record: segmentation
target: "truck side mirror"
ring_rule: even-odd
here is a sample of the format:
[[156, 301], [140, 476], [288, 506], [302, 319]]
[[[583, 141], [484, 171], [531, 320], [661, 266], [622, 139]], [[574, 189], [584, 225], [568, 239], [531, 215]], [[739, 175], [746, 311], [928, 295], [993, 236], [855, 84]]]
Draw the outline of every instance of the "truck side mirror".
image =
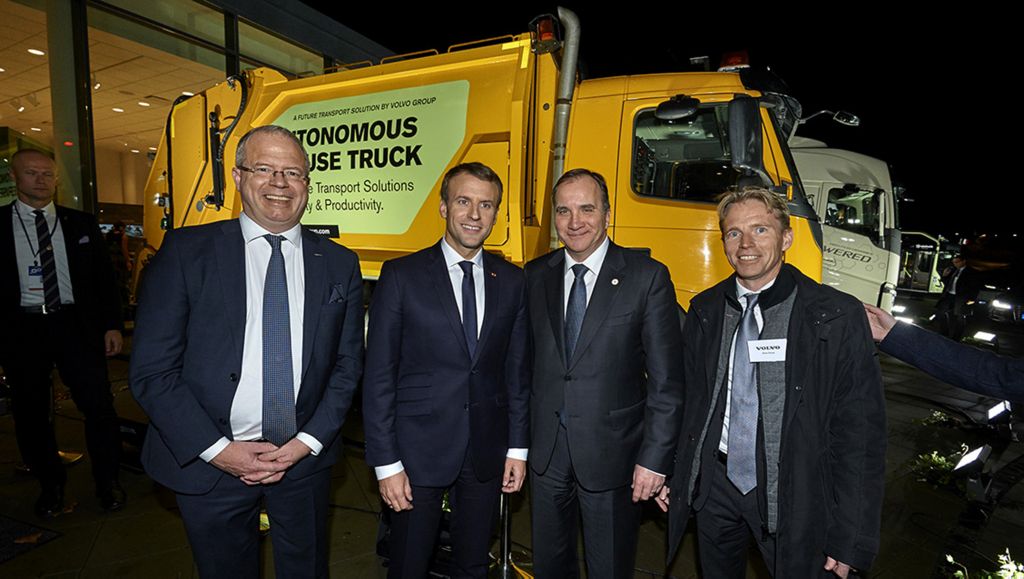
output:
[[680, 94], [674, 96], [669, 100], [659, 104], [655, 112], [655, 117], [660, 120], [667, 121], [677, 120], [691, 117], [696, 114], [700, 104], [698, 99]]
[[744, 95], [738, 95], [728, 104], [729, 122], [729, 137], [731, 153], [732, 167], [746, 174], [753, 173], [761, 179], [763, 185], [768, 186], [774, 185], [767, 175], [763, 166], [763, 146], [760, 111], [757, 99]]

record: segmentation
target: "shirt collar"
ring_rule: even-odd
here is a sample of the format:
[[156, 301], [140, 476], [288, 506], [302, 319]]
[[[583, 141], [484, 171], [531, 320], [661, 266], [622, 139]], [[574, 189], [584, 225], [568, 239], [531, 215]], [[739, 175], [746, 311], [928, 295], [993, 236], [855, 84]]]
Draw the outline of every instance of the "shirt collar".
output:
[[571, 257], [567, 251], [565, 251], [564, 269], [564, 273], [568, 273], [574, 265], [581, 263], [597, 276], [599, 273], [607, 254], [610, 243], [610, 239], [606, 236], [601, 245], [582, 262], [578, 262]]
[[[249, 217], [243, 212], [239, 217], [242, 234], [246, 244], [256, 239], [272, 233], [265, 229]], [[297, 224], [289, 229], [276, 235], [282, 236], [290, 242], [296, 247], [301, 247], [301, 225]]]
[[[467, 260], [452, 248], [445, 238], [441, 239], [441, 250], [444, 257], [447, 269], [450, 269], [459, 263]], [[476, 252], [473, 258], [469, 259], [474, 265], [483, 268], [482, 260], [483, 251], [482, 248]]]
[[775, 283], [778, 278], [777, 277], [766, 284], [756, 292], [745, 287], [739, 282], [738, 276], [736, 279], [736, 294], [738, 299], [752, 293], [756, 293], [760, 294], [771, 288]]
[[[19, 215], [23, 216], [28, 216], [34, 218], [34, 213], [37, 209], [25, 203], [20, 199], [16, 199], [14, 202], [16, 205]], [[47, 205], [41, 208], [47, 218], [53, 217], [56, 213], [55, 209], [55, 205], [52, 200]]]

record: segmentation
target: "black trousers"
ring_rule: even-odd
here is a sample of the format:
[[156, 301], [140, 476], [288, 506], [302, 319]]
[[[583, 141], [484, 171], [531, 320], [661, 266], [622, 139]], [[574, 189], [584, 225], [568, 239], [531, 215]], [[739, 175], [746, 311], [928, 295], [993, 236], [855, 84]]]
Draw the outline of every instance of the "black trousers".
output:
[[6, 344], [0, 362], [11, 383], [13, 412], [17, 442], [23, 459], [46, 489], [64, 484], [66, 473], [58, 455], [51, 415], [51, 375], [55, 366], [64, 384], [69, 388], [73, 400], [85, 419], [86, 442], [97, 490], [105, 490], [117, 477], [120, 448], [119, 429], [109, 382], [102, 334], [84, 324], [75, 309], [67, 308], [45, 315], [19, 312], [13, 316], [2, 343]]
[[754, 539], [770, 573], [774, 576], [775, 560], [775, 539], [763, 528], [757, 502], [757, 488], [743, 496], [728, 478], [725, 464], [718, 460], [712, 460], [713, 464], [703, 466], [702, 476], [713, 476], [707, 499], [696, 515], [700, 565], [703, 577], [722, 579], [743, 579], [746, 575], [749, 542]]
[[494, 529], [501, 481], [501, 476], [482, 481], [477, 478], [468, 452], [457, 480], [451, 487], [423, 487], [410, 480], [414, 509], [391, 514], [390, 557], [388, 579], [420, 579], [427, 577], [440, 526], [443, 496], [447, 489], [452, 513], [450, 531], [455, 569], [453, 578], [486, 578], [489, 564], [489, 548]]
[[560, 427], [550, 463], [543, 475], [531, 474], [532, 529], [535, 576], [539, 579], [565, 579], [578, 577], [577, 546], [578, 522], [582, 517], [585, 560], [588, 578], [632, 578], [634, 570], [641, 506], [632, 502], [632, 491], [629, 485], [604, 491], [590, 491], [579, 485], [574, 473], [564, 427]]

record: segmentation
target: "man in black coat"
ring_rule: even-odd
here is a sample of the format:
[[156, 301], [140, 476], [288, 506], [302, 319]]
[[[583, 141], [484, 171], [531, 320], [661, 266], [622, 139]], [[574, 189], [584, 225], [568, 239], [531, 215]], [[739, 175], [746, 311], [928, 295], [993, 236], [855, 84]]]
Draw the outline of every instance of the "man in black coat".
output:
[[17, 188], [17, 199], [0, 209], [0, 306], [5, 324], [0, 339], [0, 362], [11, 383], [16, 436], [21, 456], [41, 484], [42, 491], [34, 507], [40, 517], [58, 516], [64, 509], [63, 497], [66, 474], [58, 453], [51, 420], [51, 374], [55, 365], [79, 410], [84, 414], [86, 438], [97, 495], [104, 510], [118, 510], [125, 504], [125, 496], [117, 480], [120, 444], [118, 425], [107, 375], [106, 357], [120, 353], [122, 320], [117, 287], [104, 239], [92, 215], [53, 204], [56, 183], [55, 164], [45, 153], [25, 149], [11, 156], [11, 174]]
[[674, 556], [691, 512], [696, 512], [698, 540], [703, 575], [717, 578], [744, 577], [748, 542], [752, 534], [771, 574], [776, 577], [847, 576], [851, 569], [867, 569], [878, 550], [881, 506], [884, 483], [885, 414], [880, 370], [861, 305], [853, 298], [817, 283], [783, 262], [793, 236], [784, 199], [764, 189], [747, 189], [725, 195], [718, 209], [725, 253], [736, 274], [693, 298], [684, 331], [684, 360], [687, 396], [674, 473], [668, 490], [658, 497], [663, 509], [670, 505], [669, 556]]

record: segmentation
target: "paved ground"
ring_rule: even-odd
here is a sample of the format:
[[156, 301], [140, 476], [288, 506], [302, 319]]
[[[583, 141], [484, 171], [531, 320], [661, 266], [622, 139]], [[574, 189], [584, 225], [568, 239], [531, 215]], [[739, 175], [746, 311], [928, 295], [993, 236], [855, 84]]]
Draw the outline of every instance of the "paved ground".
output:
[[[895, 360], [883, 358], [889, 425], [885, 502], [881, 552], [869, 577], [948, 577], [940, 568], [949, 552], [973, 568], [995, 568], [994, 556], [1006, 548], [1024, 559], [1024, 485], [1013, 486], [989, 512], [980, 512], [952, 490], [935, 488], [918, 481], [907, 465], [916, 455], [934, 450], [949, 454], [962, 444], [987, 442], [996, 448], [991, 461], [998, 469], [1024, 454], [1019, 443], [999, 443], [992, 432], [972, 425], [994, 401], [946, 386]], [[92, 495], [87, 459], [69, 469], [68, 495], [79, 502], [73, 512], [51, 521], [37, 521], [31, 511], [37, 492], [34, 481], [15, 469], [18, 459], [10, 415], [0, 417], [0, 515], [58, 531], [62, 536], [0, 565], [0, 577], [153, 577], [197, 577], [173, 496], [140, 473], [124, 470], [121, 479], [130, 497], [127, 509], [110, 515], [101, 511]], [[375, 483], [356, 443], [350, 444], [333, 472], [330, 555], [332, 577], [384, 577], [374, 549], [379, 509]], [[656, 511], [649, 511], [641, 528], [637, 566], [637, 577], [696, 577], [696, 553], [692, 531], [687, 535], [680, 556], [667, 570], [663, 562], [665, 522]], [[82, 425], [71, 401], [60, 402], [56, 422], [59, 441], [64, 448], [83, 449]], [[530, 545], [528, 495], [512, 500], [512, 538], [526, 562]], [[110, 363], [119, 413], [127, 417], [142, 417], [126, 389], [126, 361], [114, 360]], [[940, 408], [967, 426], [923, 425], [918, 422]], [[344, 434], [353, 441], [361, 439], [359, 415], [352, 414]], [[269, 540], [264, 542], [264, 560], [270, 562]], [[763, 573], [751, 566], [749, 577], [763, 577]]]

